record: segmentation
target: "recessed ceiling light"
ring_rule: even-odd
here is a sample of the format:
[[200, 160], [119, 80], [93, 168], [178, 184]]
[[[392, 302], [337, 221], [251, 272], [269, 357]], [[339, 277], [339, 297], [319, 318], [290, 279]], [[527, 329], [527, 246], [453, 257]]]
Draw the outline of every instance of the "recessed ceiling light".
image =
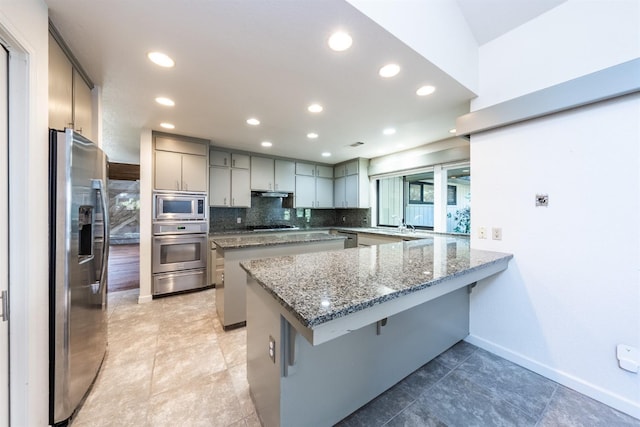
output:
[[381, 77], [388, 78], [396, 76], [399, 72], [400, 70], [400, 66], [396, 64], [391, 63], [384, 66], [379, 70], [379, 74]]
[[383, 130], [383, 134], [386, 135], [392, 135], [396, 133], [396, 129], [394, 128], [386, 128]]
[[311, 132], [307, 134], [307, 138], [312, 139], [317, 139], [319, 135], [317, 133]]
[[454, 134], [456, 133], [456, 129], [454, 128], [453, 128], [449, 130], [449, 133]]
[[254, 118], [250, 118], [246, 120], [246, 123], [253, 126], [256, 126], [260, 124], [260, 121], [258, 119]]
[[273, 144], [271, 142], [267, 141], [264, 141], [260, 144], [264, 147], [271, 147]]
[[323, 107], [319, 104], [312, 104], [308, 106], [308, 111], [314, 113], [318, 113], [323, 111]]
[[331, 155], [331, 153], [329, 152], [323, 152], [321, 155], [324, 157], [330, 157]]
[[165, 106], [175, 106], [175, 102], [171, 99], [166, 97], [158, 97], [154, 100], [158, 103]]
[[416, 94], [419, 96], [424, 96], [429, 95], [435, 92], [435, 87], [430, 85], [425, 85], [416, 90]]
[[149, 52], [147, 55], [150, 60], [156, 64], [162, 67], [166, 67], [167, 68], [175, 66], [175, 61], [167, 55], [163, 53], [159, 52]]
[[170, 123], [164, 122], [159, 125], [162, 127], [168, 129], [174, 129], [175, 127], [176, 126]]
[[331, 49], [335, 51], [342, 51], [346, 50], [351, 47], [352, 43], [352, 37], [347, 33], [342, 31], [338, 31], [333, 33], [329, 39], [328, 44]]

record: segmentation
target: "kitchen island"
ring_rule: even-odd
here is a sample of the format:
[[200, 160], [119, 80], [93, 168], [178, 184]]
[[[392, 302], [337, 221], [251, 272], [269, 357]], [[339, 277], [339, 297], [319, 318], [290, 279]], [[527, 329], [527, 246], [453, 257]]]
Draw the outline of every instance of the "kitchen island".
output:
[[247, 234], [230, 237], [221, 236], [209, 238], [216, 247], [216, 260], [211, 267], [215, 269], [216, 303], [217, 312], [224, 330], [244, 326], [246, 322], [246, 275], [239, 265], [240, 261], [249, 259], [344, 249], [344, 237], [318, 232], [289, 234], [277, 232], [268, 234]]
[[434, 235], [425, 239], [323, 253], [294, 255], [263, 260], [257, 259], [240, 263], [247, 273], [247, 377], [258, 414], [264, 426], [333, 425], [469, 334], [469, 292], [475, 282], [505, 270], [512, 255], [471, 249], [467, 237]]

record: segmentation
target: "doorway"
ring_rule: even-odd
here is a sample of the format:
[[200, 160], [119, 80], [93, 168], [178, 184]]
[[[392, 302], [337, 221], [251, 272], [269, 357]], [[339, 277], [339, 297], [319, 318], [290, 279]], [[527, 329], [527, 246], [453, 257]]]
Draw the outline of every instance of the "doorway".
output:
[[108, 185], [109, 201], [110, 241], [108, 292], [115, 292], [139, 288], [139, 269], [140, 205], [139, 165], [134, 165], [119, 163], [109, 163], [109, 181]]

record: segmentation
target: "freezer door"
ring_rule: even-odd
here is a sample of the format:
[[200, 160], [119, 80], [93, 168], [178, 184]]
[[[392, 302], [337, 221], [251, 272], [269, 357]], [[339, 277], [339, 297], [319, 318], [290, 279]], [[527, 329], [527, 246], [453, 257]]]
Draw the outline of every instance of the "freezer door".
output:
[[53, 297], [52, 305], [51, 334], [53, 363], [51, 419], [53, 424], [60, 423], [69, 418], [83, 398], [97, 374], [105, 354], [107, 340], [106, 303], [108, 247], [108, 212], [106, 201], [107, 160], [104, 154], [97, 146], [81, 136], [67, 129], [66, 133], [56, 132], [51, 152], [56, 158], [52, 173], [55, 177], [55, 199], [51, 203], [56, 212], [51, 223], [55, 228], [55, 249], [51, 256], [55, 279], [51, 293]]

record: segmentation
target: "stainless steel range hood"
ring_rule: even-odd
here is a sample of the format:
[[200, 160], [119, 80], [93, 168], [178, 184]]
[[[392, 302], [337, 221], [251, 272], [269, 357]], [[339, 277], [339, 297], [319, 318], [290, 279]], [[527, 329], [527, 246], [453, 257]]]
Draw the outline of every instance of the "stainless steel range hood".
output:
[[289, 193], [283, 192], [254, 192], [251, 194], [261, 197], [281, 198], [285, 198], [289, 196]]

